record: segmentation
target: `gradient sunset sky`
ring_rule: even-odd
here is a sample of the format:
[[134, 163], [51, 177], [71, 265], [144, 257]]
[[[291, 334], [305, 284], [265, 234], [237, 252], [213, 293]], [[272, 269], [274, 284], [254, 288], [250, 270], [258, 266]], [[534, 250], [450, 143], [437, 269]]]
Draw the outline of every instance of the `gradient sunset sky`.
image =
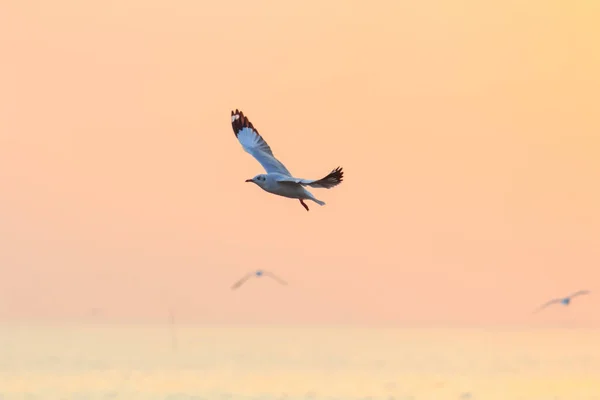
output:
[[[176, 308], [179, 318], [201, 322], [516, 323], [544, 321], [577, 325], [600, 324], [600, 5], [599, 1], [468, 1], [442, 0], [376, 1], [172, 1], [160, 0], [78, 1], [3, 0], [0, 11], [0, 320], [76, 318], [98, 307], [103, 318], [167, 321], [167, 306]], [[231, 130], [230, 111], [242, 110], [294, 175], [318, 179], [340, 164], [345, 170], [345, 182], [331, 190], [316, 189], [312, 192], [328, 205], [305, 211], [297, 201], [270, 195], [244, 180], [264, 171], [240, 146]], [[236, 279], [254, 268], [271, 269], [291, 283], [285, 288], [268, 281], [253, 281], [233, 293], [229, 288]], [[569, 309], [556, 307], [532, 318], [528, 313], [545, 300], [585, 288], [598, 293], [577, 299]]]

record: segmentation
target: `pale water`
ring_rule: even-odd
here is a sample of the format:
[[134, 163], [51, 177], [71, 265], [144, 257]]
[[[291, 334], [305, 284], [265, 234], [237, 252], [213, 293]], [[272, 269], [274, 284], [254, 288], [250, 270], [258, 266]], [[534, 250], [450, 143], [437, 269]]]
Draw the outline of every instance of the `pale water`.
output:
[[209, 400], [268, 399], [385, 399], [497, 399], [501, 400], [524, 399], [600, 399], [600, 331], [555, 330], [551, 331], [447, 330], [268, 327], [222, 327], [178, 326], [173, 337], [169, 326], [145, 326], [91, 325], [55, 327], [3, 325], [0, 329], [0, 399], [125, 399], [205, 399]]

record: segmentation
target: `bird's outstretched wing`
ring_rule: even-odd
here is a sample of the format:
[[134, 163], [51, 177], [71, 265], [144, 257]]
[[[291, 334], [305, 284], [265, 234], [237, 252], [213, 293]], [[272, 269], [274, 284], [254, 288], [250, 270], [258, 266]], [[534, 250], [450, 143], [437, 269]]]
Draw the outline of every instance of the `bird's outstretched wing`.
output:
[[553, 304], [558, 303], [562, 301], [563, 300], [558, 298], [549, 301], [545, 303], [539, 307], [533, 312], [534, 314], [539, 312], [549, 306]]
[[280, 161], [276, 159], [270, 147], [267, 143], [253, 126], [253, 125], [243, 113], [237, 109], [231, 112], [231, 121], [233, 130], [235, 135], [245, 151], [253, 156], [263, 167], [267, 173], [279, 173], [288, 176], [292, 175]]
[[303, 186], [309, 186], [315, 188], [324, 188], [329, 189], [335, 187], [343, 181], [343, 171], [341, 167], [338, 167], [331, 172], [326, 176], [318, 180], [309, 180], [290, 177], [286, 177], [278, 178], [277, 181], [281, 183], [292, 183], [299, 184]]
[[264, 271], [263, 274], [263, 275], [271, 277], [273, 279], [279, 283], [283, 285], [287, 285], [287, 282], [280, 278], [274, 274], [268, 271]]
[[589, 294], [591, 292], [587, 290], [580, 290], [568, 296], [568, 297], [573, 298], [577, 296]]
[[250, 278], [255, 274], [253, 273], [248, 273], [248, 274], [234, 284], [231, 288], [233, 290], [238, 288], [243, 284]]

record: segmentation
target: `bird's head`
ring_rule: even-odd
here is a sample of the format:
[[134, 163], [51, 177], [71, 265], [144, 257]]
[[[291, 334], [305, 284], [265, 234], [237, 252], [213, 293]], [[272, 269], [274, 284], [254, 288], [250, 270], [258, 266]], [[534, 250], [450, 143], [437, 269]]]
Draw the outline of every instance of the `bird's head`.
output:
[[245, 182], [251, 182], [257, 184], [258, 186], [263, 187], [266, 181], [266, 175], [264, 174], [260, 174], [250, 179], [246, 179]]

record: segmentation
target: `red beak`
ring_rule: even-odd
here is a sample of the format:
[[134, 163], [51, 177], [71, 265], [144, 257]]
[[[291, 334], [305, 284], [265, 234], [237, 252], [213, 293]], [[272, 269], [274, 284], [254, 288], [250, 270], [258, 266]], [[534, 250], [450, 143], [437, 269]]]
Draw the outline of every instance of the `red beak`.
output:
[[245, 182], [253, 182], [253, 180], [251, 179], [246, 179]]

